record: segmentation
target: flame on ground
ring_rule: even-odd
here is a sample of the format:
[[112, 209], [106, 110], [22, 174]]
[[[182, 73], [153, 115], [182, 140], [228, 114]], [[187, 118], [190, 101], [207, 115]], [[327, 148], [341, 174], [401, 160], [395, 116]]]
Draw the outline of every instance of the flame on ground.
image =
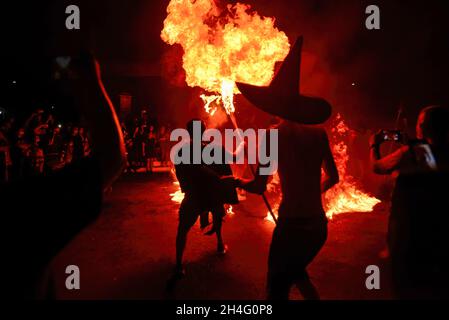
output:
[[[171, 198], [172, 201], [177, 203], [181, 203], [184, 198], [184, 194], [181, 190], [180, 188], [179, 181], [174, 181], [173, 184], [174, 185], [176, 186], [177, 190], [173, 193], [170, 194]], [[176, 175], [175, 178], [176, 180]]]
[[348, 149], [347, 145], [344, 140], [351, 130], [349, 128], [345, 123], [342, 117], [338, 114], [335, 120], [336, 124], [331, 131], [332, 150], [340, 177], [340, 182], [326, 193], [324, 197], [325, 208], [327, 216], [331, 218], [336, 214], [347, 212], [371, 212], [376, 204], [380, 203], [381, 201], [360, 190], [355, 180], [347, 171], [347, 165], [349, 160]]

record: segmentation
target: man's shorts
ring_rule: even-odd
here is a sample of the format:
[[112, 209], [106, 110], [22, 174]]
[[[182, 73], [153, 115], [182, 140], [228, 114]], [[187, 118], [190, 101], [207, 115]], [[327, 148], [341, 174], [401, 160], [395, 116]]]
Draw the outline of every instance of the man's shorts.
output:
[[209, 206], [202, 203], [200, 201], [189, 198], [184, 198], [180, 206], [179, 211], [179, 225], [188, 230], [195, 224], [198, 218], [202, 213], [207, 212], [212, 212], [214, 216], [214, 222], [217, 217], [220, 218], [224, 218], [225, 212], [223, 205]]

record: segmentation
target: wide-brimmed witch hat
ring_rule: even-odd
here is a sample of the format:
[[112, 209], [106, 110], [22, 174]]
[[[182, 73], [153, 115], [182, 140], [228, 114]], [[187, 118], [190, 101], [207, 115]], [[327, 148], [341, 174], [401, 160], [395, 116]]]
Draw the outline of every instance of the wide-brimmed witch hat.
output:
[[325, 100], [321, 98], [305, 96], [300, 94], [300, 75], [301, 55], [303, 38], [301, 35], [297, 40], [282, 64], [278, 72], [272, 81], [269, 86], [261, 87], [237, 82], [237, 86], [246, 99], [261, 110], [288, 120], [303, 124], [317, 124], [322, 123], [330, 117], [332, 109], [331, 105]]

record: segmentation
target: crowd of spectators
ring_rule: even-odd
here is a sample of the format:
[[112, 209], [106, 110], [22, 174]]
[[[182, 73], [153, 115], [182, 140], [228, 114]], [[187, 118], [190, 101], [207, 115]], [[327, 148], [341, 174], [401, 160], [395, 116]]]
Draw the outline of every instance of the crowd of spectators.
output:
[[127, 151], [128, 165], [128, 171], [135, 172], [142, 168], [149, 172], [153, 172], [156, 166], [165, 168], [170, 166], [170, 150], [171, 146], [170, 137], [170, 129], [167, 125], [159, 124], [157, 120], [149, 116], [147, 111], [143, 110], [139, 117], [135, 117], [127, 124], [124, 122], [121, 123]]
[[[70, 123], [66, 124], [57, 121], [52, 113], [38, 108], [24, 121], [20, 123], [13, 117], [4, 118], [0, 124], [0, 181], [3, 182], [26, 178], [42, 174], [49, 171], [57, 170], [74, 161], [90, 154], [89, 136], [87, 130], [82, 126]], [[136, 117], [127, 123], [123, 120], [121, 125], [126, 145], [128, 162], [127, 171], [132, 172], [142, 171], [153, 172], [156, 166], [160, 168], [170, 167], [170, 130], [168, 126], [161, 125], [144, 110]]]
[[53, 114], [42, 109], [36, 109], [25, 121], [17, 122], [15, 117], [9, 117], [3, 120], [0, 125], [0, 181], [3, 182], [24, 179], [43, 174], [49, 171], [57, 170], [74, 161], [90, 154], [90, 147], [88, 134], [84, 127], [70, 123], [66, 125], [57, 122]]

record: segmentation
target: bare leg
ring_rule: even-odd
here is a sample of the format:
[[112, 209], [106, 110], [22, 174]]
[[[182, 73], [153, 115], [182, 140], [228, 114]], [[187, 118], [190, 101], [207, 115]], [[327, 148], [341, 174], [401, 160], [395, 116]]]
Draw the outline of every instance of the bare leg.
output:
[[213, 210], [213, 228], [216, 234], [217, 240], [217, 252], [222, 253], [220, 254], [225, 254], [227, 250], [227, 246], [224, 243], [222, 236], [222, 226], [223, 218], [225, 214], [225, 211], [223, 206], [220, 207]]
[[217, 244], [217, 248], [219, 251], [223, 251], [221, 250], [219, 250], [225, 248], [224, 247], [224, 244], [222, 236], [222, 227], [221, 222], [219, 226], [216, 226], [216, 230]]
[[166, 287], [167, 292], [172, 292], [175, 288], [177, 282], [185, 276], [185, 271], [183, 265], [183, 255], [186, 244], [187, 239], [187, 235], [190, 228], [188, 227], [180, 221], [177, 232], [176, 241], [176, 264], [174, 272], [167, 282]]
[[273, 274], [269, 270], [267, 280], [267, 300], [289, 300], [289, 294], [291, 286], [291, 279], [287, 275], [280, 273]]
[[200, 223], [201, 229], [203, 229], [210, 225], [209, 218], [209, 212], [207, 211], [203, 211], [200, 215]]
[[187, 238], [187, 236], [189, 229], [184, 227], [179, 223], [178, 228], [176, 240], [176, 267], [178, 268], [182, 268], [183, 256], [186, 244]]
[[308, 274], [306, 270], [304, 270], [304, 276], [300, 277], [296, 282], [296, 285], [305, 300], [320, 300], [320, 298], [319, 294], [317, 290], [310, 279]]

